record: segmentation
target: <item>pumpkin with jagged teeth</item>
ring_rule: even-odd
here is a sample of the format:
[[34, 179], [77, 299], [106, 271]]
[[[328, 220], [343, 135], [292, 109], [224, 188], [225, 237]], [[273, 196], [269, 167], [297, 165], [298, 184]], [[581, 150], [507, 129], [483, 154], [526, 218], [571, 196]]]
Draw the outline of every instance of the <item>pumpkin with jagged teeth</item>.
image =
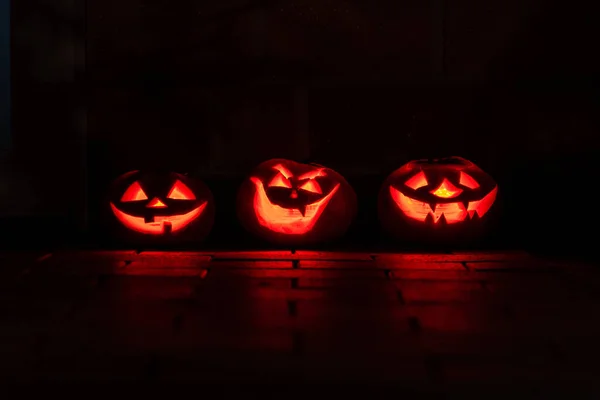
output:
[[419, 160], [411, 161], [392, 173], [382, 185], [379, 196], [379, 214], [381, 222], [387, 230], [408, 235], [411, 229], [423, 229], [432, 234], [436, 232], [446, 236], [450, 232], [460, 233], [461, 230], [468, 230], [470, 225], [476, 225], [485, 218], [495, 202], [498, 194], [498, 186], [491, 177], [475, 164], [461, 157], [448, 157], [450, 158]]
[[356, 213], [356, 196], [352, 188], [340, 174], [328, 168], [312, 164], [305, 164], [283, 159], [273, 159], [259, 164], [242, 185], [238, 194], [238, 216], [246, 229], [258, 236], [271, 242], [292, 245], [298, 245], [328, 241], [343, 235], [348, 228]]

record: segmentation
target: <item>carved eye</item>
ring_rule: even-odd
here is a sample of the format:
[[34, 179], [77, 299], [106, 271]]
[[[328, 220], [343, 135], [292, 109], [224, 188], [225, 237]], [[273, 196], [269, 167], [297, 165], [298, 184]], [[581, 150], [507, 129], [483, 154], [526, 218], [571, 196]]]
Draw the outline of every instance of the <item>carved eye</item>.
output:
[[281, 164], [279, 164], [275, 166], [272, 168], [282, 174], [284, 178], [289, 179], [294, 175], [285, 167]]
[[166, 198], [172, 199], [179, 200], [195, 200], [196, 197], [190, 188], [186, 186], [183, 182], [177, 180], [171, 189]]
[[424, 186], [428, 185], [428, 183], [425, 175], [423, 171], [421, 171], [415, 175], [405, 182], [405, 185], [414, 190], [416, 190]]
[[314, 193], [321, 194], [322, 194], [322, 190], [319, 184], [314, 180], [308, 180], [300, 186], [299, 185], [299, 189]]
[[460, 171], [460, 177], [459, 184], [471, 189], [476, 189], [480, 187], [480, 186], [476, 180], [472, 177], [464, 172]]
[[129, 202], [147, 200], [148, 198], [138, 182], [136, 181], [126, 190], [121, 199], [122, 202]]
[[275, 187], [290, 188], [292, 187], [290, 182], [289, 179], [285, 178], [281, 173], [278, 173], [271, 181], [269, 184], [269, 187]]

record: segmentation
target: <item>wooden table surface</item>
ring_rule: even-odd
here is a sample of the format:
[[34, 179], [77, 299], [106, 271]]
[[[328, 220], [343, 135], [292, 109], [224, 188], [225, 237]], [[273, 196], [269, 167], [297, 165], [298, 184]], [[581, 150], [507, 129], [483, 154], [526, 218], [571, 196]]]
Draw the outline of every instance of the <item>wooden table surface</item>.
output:
[[598, 374], [600, 320], [599, 303], [600, 270], [591, 264], [539, 257], [522, 252], [422, 254], [384, 254], [295, 251], [215, 252], [64, 251], [45, 254], [0, 253], [0, 380], [4, 382], [116, 382], [120, 381], [274, 383], [366, 382], [399, 384], [418, 389], [472, 387], [477, 384], [511, 387], [530, 385], [543, 387], [592, 389]]

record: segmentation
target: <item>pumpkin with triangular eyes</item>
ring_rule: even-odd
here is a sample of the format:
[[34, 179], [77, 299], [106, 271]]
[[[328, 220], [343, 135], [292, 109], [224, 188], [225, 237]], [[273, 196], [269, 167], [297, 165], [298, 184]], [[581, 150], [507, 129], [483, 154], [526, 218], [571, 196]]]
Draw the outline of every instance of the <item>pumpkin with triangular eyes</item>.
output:
[[306, 164], [284, 159], [272, 159], [259, 164], [241, 186], [238, 193], [237, 204], [238, 216], [243, 226], [250, 232], [259, 237], [272, 243], [294, 246], [323, 243], [339, 238], [347, 231], [356, 213], [356, 195], [353, 189], [340, 174], [329, 168], [314, 164]]
[[178, 173], [169, 172], [131, 171], [121, 176], [113, 182], [110, 192], [109, 206], [119, 227], [120, 235], [134, 240], [149, 241], [153, 243], [194, 240], [201, 241], [208, 235], [213, 226], [215, 209], [212, 193], [203, 182]]
[[472, 235], [481, 235], [483, 227], [497, 198], [498, 186], [492, 178], [475, 164], [461, 157], [450, 157], [446, 158], [411, 161], [392, 173], [384, 182], [379, 193], [379, 218], [385, 229], [402, 238], [460, 240]]

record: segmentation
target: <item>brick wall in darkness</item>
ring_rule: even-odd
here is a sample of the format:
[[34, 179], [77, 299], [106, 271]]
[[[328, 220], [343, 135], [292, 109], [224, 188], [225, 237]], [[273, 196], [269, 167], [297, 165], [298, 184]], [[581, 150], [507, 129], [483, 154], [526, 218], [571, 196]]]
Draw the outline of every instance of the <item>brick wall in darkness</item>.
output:
[[[214, 2], [138, 0], [115, 2], [88, 0], [83, 7], [74, 1], [22, 0], [14, 10], [13, 47], [14, 116], [14, 164], [21, 175], [34, 177], [30, 190], [37, 200], [27, 208], [36, 212], [70, 216], [88, 193], [99, 193], [110, 177], [124, 170], [161, 164], [223, 180], [239, 178], [261, 159], [278, 156], [317, 161], [337, 168], [349, 177], [378, 179], [410, 158], [457, 154], [471, 159], [503, 181], [517, 220], [532, 217], [521, 202], [541, 204], [533, 219], [542, 224], [553, 207], [539, 200], [539, 193], [552, 184], [557, 173], [574, 184], [584, 183], [594, 172], [593, 156], [598, 150], [598, 118], [592, 111], [597, 94], [592, 72], [599, 66], [591, 51], [596, 29], [585, 9], [535, 0], [451, 1], [440, 0], [367, 2], [328, 0], [269, 1], [233, 0]], [[85, 75], [76, 74], [82, 63], [80, 44], [85, 36]]]

